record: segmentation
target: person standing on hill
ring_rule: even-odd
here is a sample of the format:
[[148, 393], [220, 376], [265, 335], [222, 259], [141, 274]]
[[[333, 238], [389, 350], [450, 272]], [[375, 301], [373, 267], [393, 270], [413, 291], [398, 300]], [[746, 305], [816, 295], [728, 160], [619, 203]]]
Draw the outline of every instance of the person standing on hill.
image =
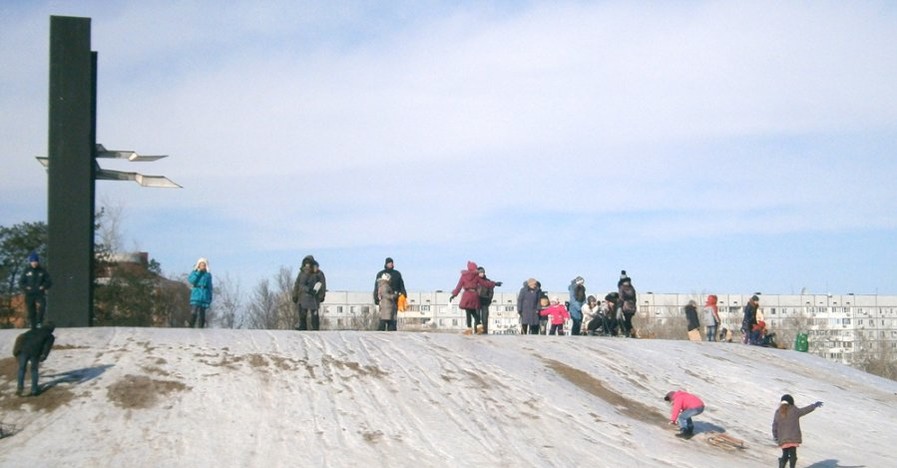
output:
[[756, 315], [759, 307], [759, 298], [757, 295], [753, 295], [743, 309], [743, 320], [741, 330], [743, 334], [743, 344], [750, 344], [754, 343], [754, 333], [753, 331], [754, 327], [757, 323]]
[[292, 296], [293, 302], [297, 304], [299, 315], [299, 323], [296, 329], [301, 331], [309, 330], [309, 317], [311, 322], [311, 330], [320, 330], [319, 304], [324, 301], [326, 290], [326, 282], [325, 277], [317, 262], [311, 254], [303, 258], [299, 273], [293, 287]]
[[478, 286], [483, 286], [493, 288], [495, 287], [495, 282], [480, 277], [477, 270], [477, 265], [472, 261], [468, 261], [467, 266], [467, 270], [462, 271], [459, 280], [450, 297], [449, 302], [451, 302], [460, 294], [462, 293], [459, 307], [465, 310], [467, 322], [467, 329], [464, 334], [473, 334], [474, 330], [478, 332], [482, 332], [478, 311], [480, 307], [480, 300], [477, 291]]
[[213, 291], [212, 275], [209, 270], [207, 258], [199, 258], [196, 263], [188, 278], [191, 288], [190, 302], [191, 308], [190, 328], [196, 326], [199, 328], [204, 328], [206, 323], [206, 313], [212, 301]]
[[16, 396], [24, 396], [24, 379], [27, 367], [30, 362], [31, 383], [30, 396], [36, 396], [40, 394], [40, 388], [38, 383], [39, 375], [39, 363], [46, 360], [51, 350], [55, 340], [53, 333], [55, 326], [53, 322], [49, 322], [40, 328], [33, 328], [17, 337], [13, 349], [13, 356], [17, 358], [18, 362], [17, 387]]
[[391, 285], [391, 278], [389, 273], [384, 273], [380, 276], [377, 298], [378, 296], [379, 312], [380, 321], [379, 322], [378, 331], [397, 331], [397, 307], [396, 300], [398, 295], [393, 289]]
[[796, 467], [797, 455], [796, 449], [802, 442], [802, 435], [799, 421], [801, 417], [809, 413], [822, 406], [822, 402], [818, 401], [808, 406], [801, 408], [795, 408], [793, 396], [786, 394], [780, 398], [780, 405], [775, 413], [772, 425], [772, 435], [776, 442], [782, 450], [782, 457], [778, 458], [779, 464], [779, 468], [784, 468], [787, 462], [790, 464], [790, 468]]
[[605, 297], [604, 326], [606, 336], [618, 336], [619, 327], [620, 327], [619, 321], [617, 318], [617, 311], [620, 310], [620, 300], [619, 293], [615, 291], [607, 294]]
[[583, 315], [582, 308], [586, 301], [586, 290], [584, 284], [584, 280], [580, 275], [573, 279], [568, 287], [569, 297], [569, 303], [568, 312], [572, 320], [571, 335], [575, 336], [580, 335], [581, 327], [583, 320]]
[[718, 299], [716, 295], [708, 295], [703, 309], [704, 313], [707, 335], [707, 341], [717, 341], [717, 329], [721, 322], [718, 311], [718, 307], [717, 305]]
[[384, 274], [388, 274], [390, 279], [390, 286], [396, 295], [403, 295], [407, 297], [407, 293], [402, 275], [399, 271], [394, 268], [394, 260], [390, 257], [386, 257], [384, 264], [384, 268], [376, 274], [374, 284], [373, 297], [375, 305], [379, 305], [379, 284], [380, 280]]
[[524, 282], [517, 299], [517, 311], [520, 318], [521, 330], [521, 334], [539, 334], [540, 320], [539, 310], [542, 292], [538, 285], [537, 279], [531, 278]]
[[691, 299], [685, 307], [685, 313], [687, 321], [687, 330], [690, 341], [701, 341], [700, 330], [700, 325], [697, 312], [697, 302]]
[[692, 418], [702, 413], [705, 408], [703, 401], [695, 395], [694, 395], [681, 390], [668, 392], [663, 399], [672, 405], [670, 420], [670, 424], [676, 425], [677, 423], [680, 430], [676, 435], [678, 437], [690, 438], [694, 433], [694, 426]]
[[[482, 283], [477, 286], [477, 294], [481, 305], [477, 311], [482, 329], [477, 331], [478, 334], [488, 334], [489, 324], [489, 311], [494, 295], [494, 288], [502, 285], [501, 281], [494, 282], [493, 288], [486, 285], [489, 283]], [[478, 266], [477, 270], [480, 280], [492, 281], [487, 278], [485, 270], [483, 266]]]
[[27, 313], [29, 326], [33, 329], [40, 327], [44, 319], [46, 308], [46, 291], [53, 285], [49, 273], [41, 266], [39, 256], [36, 252], [32, 252], [27, 259], [29, 264], [25, 269], [19, 280], [19, 285], [23, 292]]
[[620, 278], [618, 282], [618, 292], [621, 303], [619, 306], [622, 311], [623, 318], [621, 326], [623, 336], [628, 337], [633, 337], [633, 328], [632, 319], [637, 311], [637, 298], [636, 291], [632, 284], [631, 279], [627, 274], [625, 270], [622, 270]]

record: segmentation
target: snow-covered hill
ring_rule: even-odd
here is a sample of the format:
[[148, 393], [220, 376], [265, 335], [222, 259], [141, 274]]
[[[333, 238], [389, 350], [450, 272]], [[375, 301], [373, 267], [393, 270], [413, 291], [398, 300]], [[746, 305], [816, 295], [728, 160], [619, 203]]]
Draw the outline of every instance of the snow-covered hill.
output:
[[[790, 392], [801, 406], [822, 399], [826, 406], [803, 418], [804, 445], [798, 450], [800, 466], [827, 467], [849, 466], [886, 467], [895, 465], [894, 438], [897, 433], [897, 384], [807, 354], [732, 344], [588, 337], [474, 336], [429, 333], [317, 332], [124, 328], [58, 329], [56, 347], [40, 371], [45, 393], [35, 398], [14, 396], [16, 366], [10, 351], [19, 330], [0, 330], [0, 410], [0, 422], [19, 431], [0, 441], [0, 466], [162, 467], [403, 466], [775, 466], [779, 451], [771, 440], [770, 425], [781, 394]], [[688, 442], [674, 437], [662, 395], [680, 387], [703, 397], [708, 409], [695, 419], [698, 435]], [[747, 450], [725, 450], [703, 440], [707, 431], [723, 431], [746, 441]]]

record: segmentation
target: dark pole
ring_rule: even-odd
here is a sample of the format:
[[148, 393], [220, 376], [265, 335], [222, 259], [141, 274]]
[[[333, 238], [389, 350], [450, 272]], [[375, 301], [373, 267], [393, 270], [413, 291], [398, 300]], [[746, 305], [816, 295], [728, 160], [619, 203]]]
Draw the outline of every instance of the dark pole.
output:
[[62, 327], [83, 327], [92, 324], [92, 272], [94, 260], [94, 250], [95, 122], [95, 55], [90, 52], [90, 18], [51, 16], [50, 39], [49, 120], [48, 155], [48, 244], [47, 265], [54, 282], [49, 294], [47, 318]]

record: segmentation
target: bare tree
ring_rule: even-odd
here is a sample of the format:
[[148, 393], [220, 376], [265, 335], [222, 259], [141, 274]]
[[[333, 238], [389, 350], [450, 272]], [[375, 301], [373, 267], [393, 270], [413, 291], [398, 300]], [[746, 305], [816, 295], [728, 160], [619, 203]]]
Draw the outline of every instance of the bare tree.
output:
[[213, 305], [214, 313], [212, 318], [219, 327], [232, 329], [243, 327], [245, 317], [241, 310], [243, 306], [241, 296], [239, 283], [232, 280], [228, 274], [222, 278], [217, 280], [214, 285], [215, 300]]
[[263, 279], [256, 287], [250, 300], [246, 322], [247, 328], [262, 329], [290, 329], [295, 327], [298, 321], [298, 313], [291, 299], [292, 283], [292, 271], [288, 268], [282, 266], [275, 278], [275, 287], [272, 288], [269, 279]]

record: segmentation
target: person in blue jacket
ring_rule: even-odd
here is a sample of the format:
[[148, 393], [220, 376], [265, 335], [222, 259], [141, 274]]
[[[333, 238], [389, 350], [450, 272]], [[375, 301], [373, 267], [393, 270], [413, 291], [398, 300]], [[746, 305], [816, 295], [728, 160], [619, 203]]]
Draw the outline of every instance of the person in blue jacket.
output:
[[206, 313], [212, 301], [213, 293], [213, 288], [212, 275], [209, 270], [208, 261], [206, 258], [199, 258], [196, 263], [193, 270], [188, 277], [188, 281], [192, 288], [190, 298], [191, 311], [190, 328], [204, 328], [206, 323]]
[[569, 300], [568, 311], [572, 320], [571, 335], [580, 335], [583, 318], [582, 308], [587, 298], [584, 283], [584, 279], [580, 276], [572, 280], [568, 288], [569, 294]]

